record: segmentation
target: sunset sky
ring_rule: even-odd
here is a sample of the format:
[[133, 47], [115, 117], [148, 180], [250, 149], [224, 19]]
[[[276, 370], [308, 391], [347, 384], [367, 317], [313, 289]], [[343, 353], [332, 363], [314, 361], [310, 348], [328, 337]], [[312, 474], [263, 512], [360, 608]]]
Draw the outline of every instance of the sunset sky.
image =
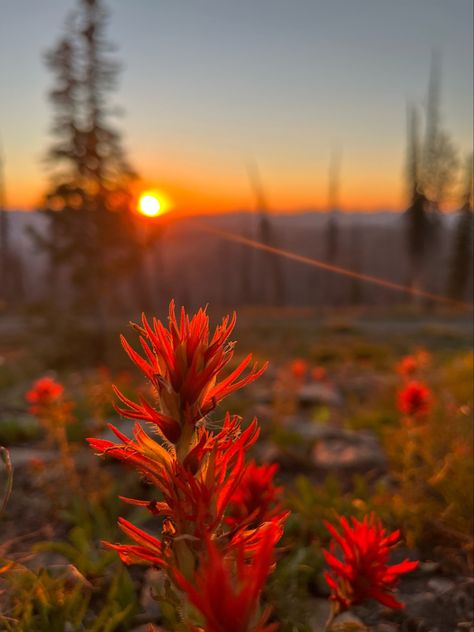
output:
[[[117, 45], [117, 57], [123, 64], [119, 85], [111, 100], [125, 111], [119, 122], [131, 160], [142, 177], [143, 188], [161, 189], [179, 210], [200, 212], [251, 209], [254, 203], [246, 165], [257, 162], [271, 208], [277, 211], [324, 209], [327, 205], [329, 161], [334, 147], [342, 147], [341, 206], [347, 210], [401, 209], [405, 203], [403, 181], [407, 102], [424, 105], [432, 51], [438, 49], [442, 57], [442, 121], [463, 156], [472, 150], [473, 136], [473, 0], [120, 0], [107, 0], [110, 15], [108, 38]], [[44, 53], [57, 41], [74, 0], [2, 0], [0, 26], [0, 141], [4, 158], [8, 208], [29, 209], [39, 205], [48, 180], [42, 157], [47, 149], [52, 112], [46, 97], [53, 78], [44, 66]]]

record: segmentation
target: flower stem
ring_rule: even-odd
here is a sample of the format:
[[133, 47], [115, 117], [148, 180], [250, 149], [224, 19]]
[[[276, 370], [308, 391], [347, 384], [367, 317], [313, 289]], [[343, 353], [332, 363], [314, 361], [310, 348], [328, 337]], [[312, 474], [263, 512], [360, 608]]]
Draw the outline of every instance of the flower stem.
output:
[[335, 606], [333, 605], [330, 612], [323, 629], [323, 632], [329, 632], [334, 621], [336, 617], [339, 613], [337, 608], [333, 607]]
[[0, 446], [0, 457], [4, 464], [6, 470], [7, 476], [4, 495], [3, 500], [0, 506], [0, 515], [4, 511], [12, 491], [13, 483], [13, 468], [10, 457], [10, 454], [8, 450], [2, 446]]
[[194, 436], [195, 428], [188, 423], [184, 423], [182, 433], [180, 438], [176, 445], [176, 453], [178, 461], [182, 463], [188, 454], [192, 446]]

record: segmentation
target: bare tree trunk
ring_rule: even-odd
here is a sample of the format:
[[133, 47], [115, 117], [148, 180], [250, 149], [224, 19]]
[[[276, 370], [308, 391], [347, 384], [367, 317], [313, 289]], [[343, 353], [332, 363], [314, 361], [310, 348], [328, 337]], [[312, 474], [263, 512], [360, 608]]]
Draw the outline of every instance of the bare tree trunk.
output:
[[4, 174], [2, 156], [0, 153], [0, 301], [7, 303], [9, 296], [8, 268], [9, 266], [9, 218], [5, 206], [5, 193]]

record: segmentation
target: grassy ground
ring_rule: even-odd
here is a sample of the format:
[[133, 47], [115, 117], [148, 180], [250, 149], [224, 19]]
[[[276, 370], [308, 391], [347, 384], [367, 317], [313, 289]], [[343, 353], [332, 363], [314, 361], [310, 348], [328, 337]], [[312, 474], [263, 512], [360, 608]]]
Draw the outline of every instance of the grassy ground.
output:
[[[259, 384], [228, 401], [228, 408], [247, 417], [261, 413], [263, 433], [256, 456], [271, 455], [277, 460], [292, 441], [297, 458], [291, 463], [282, 458], [279, 477], [285, 488], [285, 503], [294, 513], [287, 526], [281, 559], [267, 589], [267, 597], [283, 632], [318, 630], [314, 604], [327, 593], [323, 579], [321, 546], [328, 542], [322, 520], [337, 513], [359, 515], [375, 510], [391, 529], [401, 527], [409, 554], [436, 563], [439, 573], [456, 581], [469, 574], [472, 561], [472, 507], [467, 490], [472, 488], [472, 321], [468, 316], [446, 312], [421, 316], [407, 311], [343, 311], [328, 313], [300, 310], [242, 309], [234, 337], [238, 340], [237, 355], [253, 352], [258, 360], [270, 359], [270, 368]], [[124, 569], [114, 555], [101, 549], [100, 539], [122, 540], [114, 524], [119, 514], [143, 521], [140, 511], [130, 512], [115, 499], [120, 495], [143, 497], [151, 491], [132, 474], [113, 464], [102, 463], [85, 448], [84, 437], [101, 433], [109, 419], [125, 430], [129, 422], [117, 419], [113, 410], [110, 383], [115, 381], [128, 395], [147, 388], [122, 351], [117, 339], [120, 324], [112, 334], [106, 366], [96, 367], [90, 362], [87, 331], [49, 331], [43, 325], [21, 326], [0, 322], [0, 444], [11, 449], [15, 468], [13, 493], [1, 522], [3, 534], [0, 555], [13, 568], [1, 575], [0, 602], [6, 630], [130, 630], [142, 623], [162, 620], [147, 598], [151, 576], [139, 568]], [[308, 445], [284, 420], [297, 412], [309, 425], [328, 424], [374, 435], [387, 456], [388, 472], [380, 475], [361, 471], [348, 482], [333, 472], [323, 476], [298, 468], [298, 458], [309, 459]], [[45, 434], [27, 410], [24, 394], [33, 381], [51, 369], [64, 384], [74, 407], [74, 421], [67, 430], [80, 484], [69, 476], [58, 454], [45, 445]], [[419, 376], [433, 392], [433, 407], [422, 438], [402, 423], [395, 396], [402, 383], [395, 366], [402, 356], [423, 348], [430, 358]], [[339, 395], [341, 404], [322, 402], [300, 409], [291, 381], [292, 362], [303, 359], [309, 372], [324, 369], [323, 383]], [[373, 613], [358, 613], [370, 624]], [[393, 624], [404, 630], [402, 618]], [[28, 609], [20, 605], [30, 596]], [[408, 447], [415, 457], [406, 460]]]

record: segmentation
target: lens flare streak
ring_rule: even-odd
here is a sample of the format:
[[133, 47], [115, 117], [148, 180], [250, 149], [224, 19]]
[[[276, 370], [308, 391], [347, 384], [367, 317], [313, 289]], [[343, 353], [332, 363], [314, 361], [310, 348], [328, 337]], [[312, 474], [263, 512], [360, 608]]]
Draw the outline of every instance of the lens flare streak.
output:
[[363, 273], [359, 273], [344, 267], [328, 263], [323, 261], [269, 245], [222, 229], [194, 221], [193, 225], [198, 228], [214, 234], [222, 238], [273, 254], [327, 271], [383, 287], [387, 289], [425, 298], [441, 303], [472, 311], [474, 306], [469, 303], [455, 300], [445, 296], [429, 292], [418, 288], [414, 288], [378, 277]]

